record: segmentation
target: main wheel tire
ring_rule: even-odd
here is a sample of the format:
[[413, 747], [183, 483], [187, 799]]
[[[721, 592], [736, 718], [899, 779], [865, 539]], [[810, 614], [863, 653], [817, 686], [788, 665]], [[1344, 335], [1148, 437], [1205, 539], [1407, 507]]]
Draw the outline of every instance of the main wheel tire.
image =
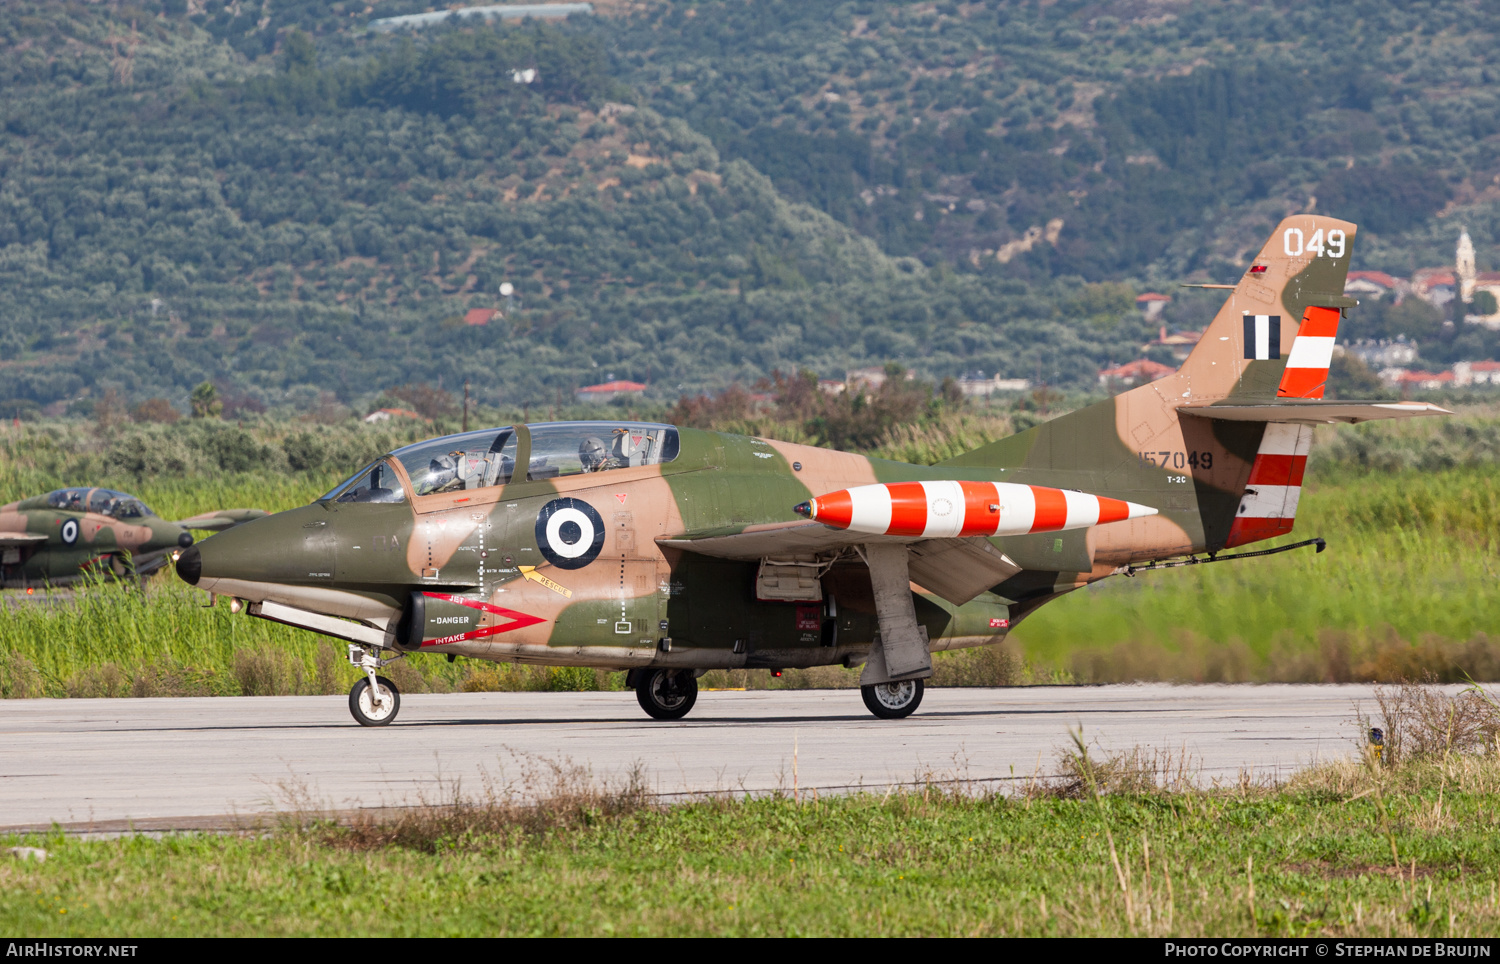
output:
[[377, 706], [370, 690], [370, 684], [367, 678], [359, 680], [352, 688], [349, 695], [349, 709], [355, 720], [362, 726], [382, 726], [390, 724], [398, 714], [400, 706], [400, 695], [395, 685], [389, 680], [383, 677], [376, 677], [382, 699], [381, 704]]
[[881, 719], [902, 719], [912, 714], [920, 705], [925, 689], [923, 679], [862, 686], [861, 691], [863, 701], [872, 714]]
[[675, 720], [683, 718], [694, 706], [698, 691], [697, 681], [691, 671], [671, 671], [663, 669], [645, 671], [637, 683], [636, 692], [639, 705], [651, 718], [659, 720]]

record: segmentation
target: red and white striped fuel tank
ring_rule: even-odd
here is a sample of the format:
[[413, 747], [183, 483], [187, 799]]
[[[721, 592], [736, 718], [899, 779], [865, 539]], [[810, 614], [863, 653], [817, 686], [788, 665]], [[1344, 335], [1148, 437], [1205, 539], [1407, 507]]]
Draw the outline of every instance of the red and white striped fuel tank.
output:
[[945, 480], [941, 481], [874, 484], [852, 487], [815, 498], [794, 507], [799, 515], [838, 528], [863, 533], [931, 538], [1009, 535], [1069, 530], [1154, 515], [1157, 509], [1117, 499], [1069, 490], [1023, 484]]

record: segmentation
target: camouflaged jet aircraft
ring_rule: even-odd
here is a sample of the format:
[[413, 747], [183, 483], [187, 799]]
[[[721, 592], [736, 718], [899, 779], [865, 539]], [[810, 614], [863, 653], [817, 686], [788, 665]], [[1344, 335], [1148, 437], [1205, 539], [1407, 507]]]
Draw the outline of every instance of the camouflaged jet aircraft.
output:
[[172, 523], [159, 518], [139, 499], [126, 493], [102, 488], [79, 487], [62, 489], [0, 507], [0, 588], [19, 589], [66, 586], [87, 578], [147, 577], [167, 563], [170, 554], [191, 546], [195, 539], [189, 530], [222, 530], [269, 513], [256, 509], [239, 509], [208, 513]]
[[681, 719], [695, 703], [698, 676], [712, 668], [862, 666], [863, 701], [878, 718], [902, 718], [918, 708], [934, 651], [996, 644], [1039, 605], [1112, 575], [1276, 552], [1323, 541], [1225, 555], [1225, 551], [1291, 532], [1314, 425], [1447, 413], [1423, 403], [1325, 400], [1324, 389], [1341, 312], [1357, 303], [1342, 293], [1356, 227], [1324, 216], [1287, 218], [1233, 286], [1219, 313], [1178, 373], [939, 464], [923, 467], [770, 440], [625, 420], [519, 425], [439, 438], [395, 450], [309, 505], [218, 534], [183, 552], [176, 570], [187, 583], [233, 599], [232, 608], [348, 641], [351, 662], [365, 672], [348, 699], [359, 724], [390, 724], [399, 710], [399, 691], [378, 669], [411, 653], [627, 670], [641, 707], [654, 719]]

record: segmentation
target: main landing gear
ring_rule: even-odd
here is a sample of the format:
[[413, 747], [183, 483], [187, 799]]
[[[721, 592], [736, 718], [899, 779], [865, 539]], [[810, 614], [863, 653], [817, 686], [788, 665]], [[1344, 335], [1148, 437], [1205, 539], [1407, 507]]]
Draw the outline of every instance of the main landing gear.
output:
[[657, 720], [676, 720], [685, 717], [695, 703], [698, 691], [697, 681], [693, 670], [646, 669], [635, 672], [634, 686], [639, 704], [648, 715]]
[[920, 705], [924, 692], [924, 682], [920, 679], [861, 686], [861, 694], [865, 704], [872, 714], [881, 719], [902, 719], [912, 714]]
[[376, 670], [403, 656], [381, 659], [377, 651], [350, 644], [348, 657], [350, 663], [363, 671], [367, 675], [352, 687], [349, 696], [349, 709], [355, 720], [362, 726], [386, 726], [395, 719], [400, 707], [400, 695], [398, 689], [389, 679], [376, 675]]

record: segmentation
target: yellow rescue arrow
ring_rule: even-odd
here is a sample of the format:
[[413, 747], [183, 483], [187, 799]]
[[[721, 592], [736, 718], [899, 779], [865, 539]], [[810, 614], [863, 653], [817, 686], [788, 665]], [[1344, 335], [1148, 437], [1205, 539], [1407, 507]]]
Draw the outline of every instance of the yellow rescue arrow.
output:
[[536, 567], [523, 565], [518, 568], [524, 579], [536, 582], [544, 587], [560, 594], [567, 598], [571, 598], [572, 591], [535, 571]]

